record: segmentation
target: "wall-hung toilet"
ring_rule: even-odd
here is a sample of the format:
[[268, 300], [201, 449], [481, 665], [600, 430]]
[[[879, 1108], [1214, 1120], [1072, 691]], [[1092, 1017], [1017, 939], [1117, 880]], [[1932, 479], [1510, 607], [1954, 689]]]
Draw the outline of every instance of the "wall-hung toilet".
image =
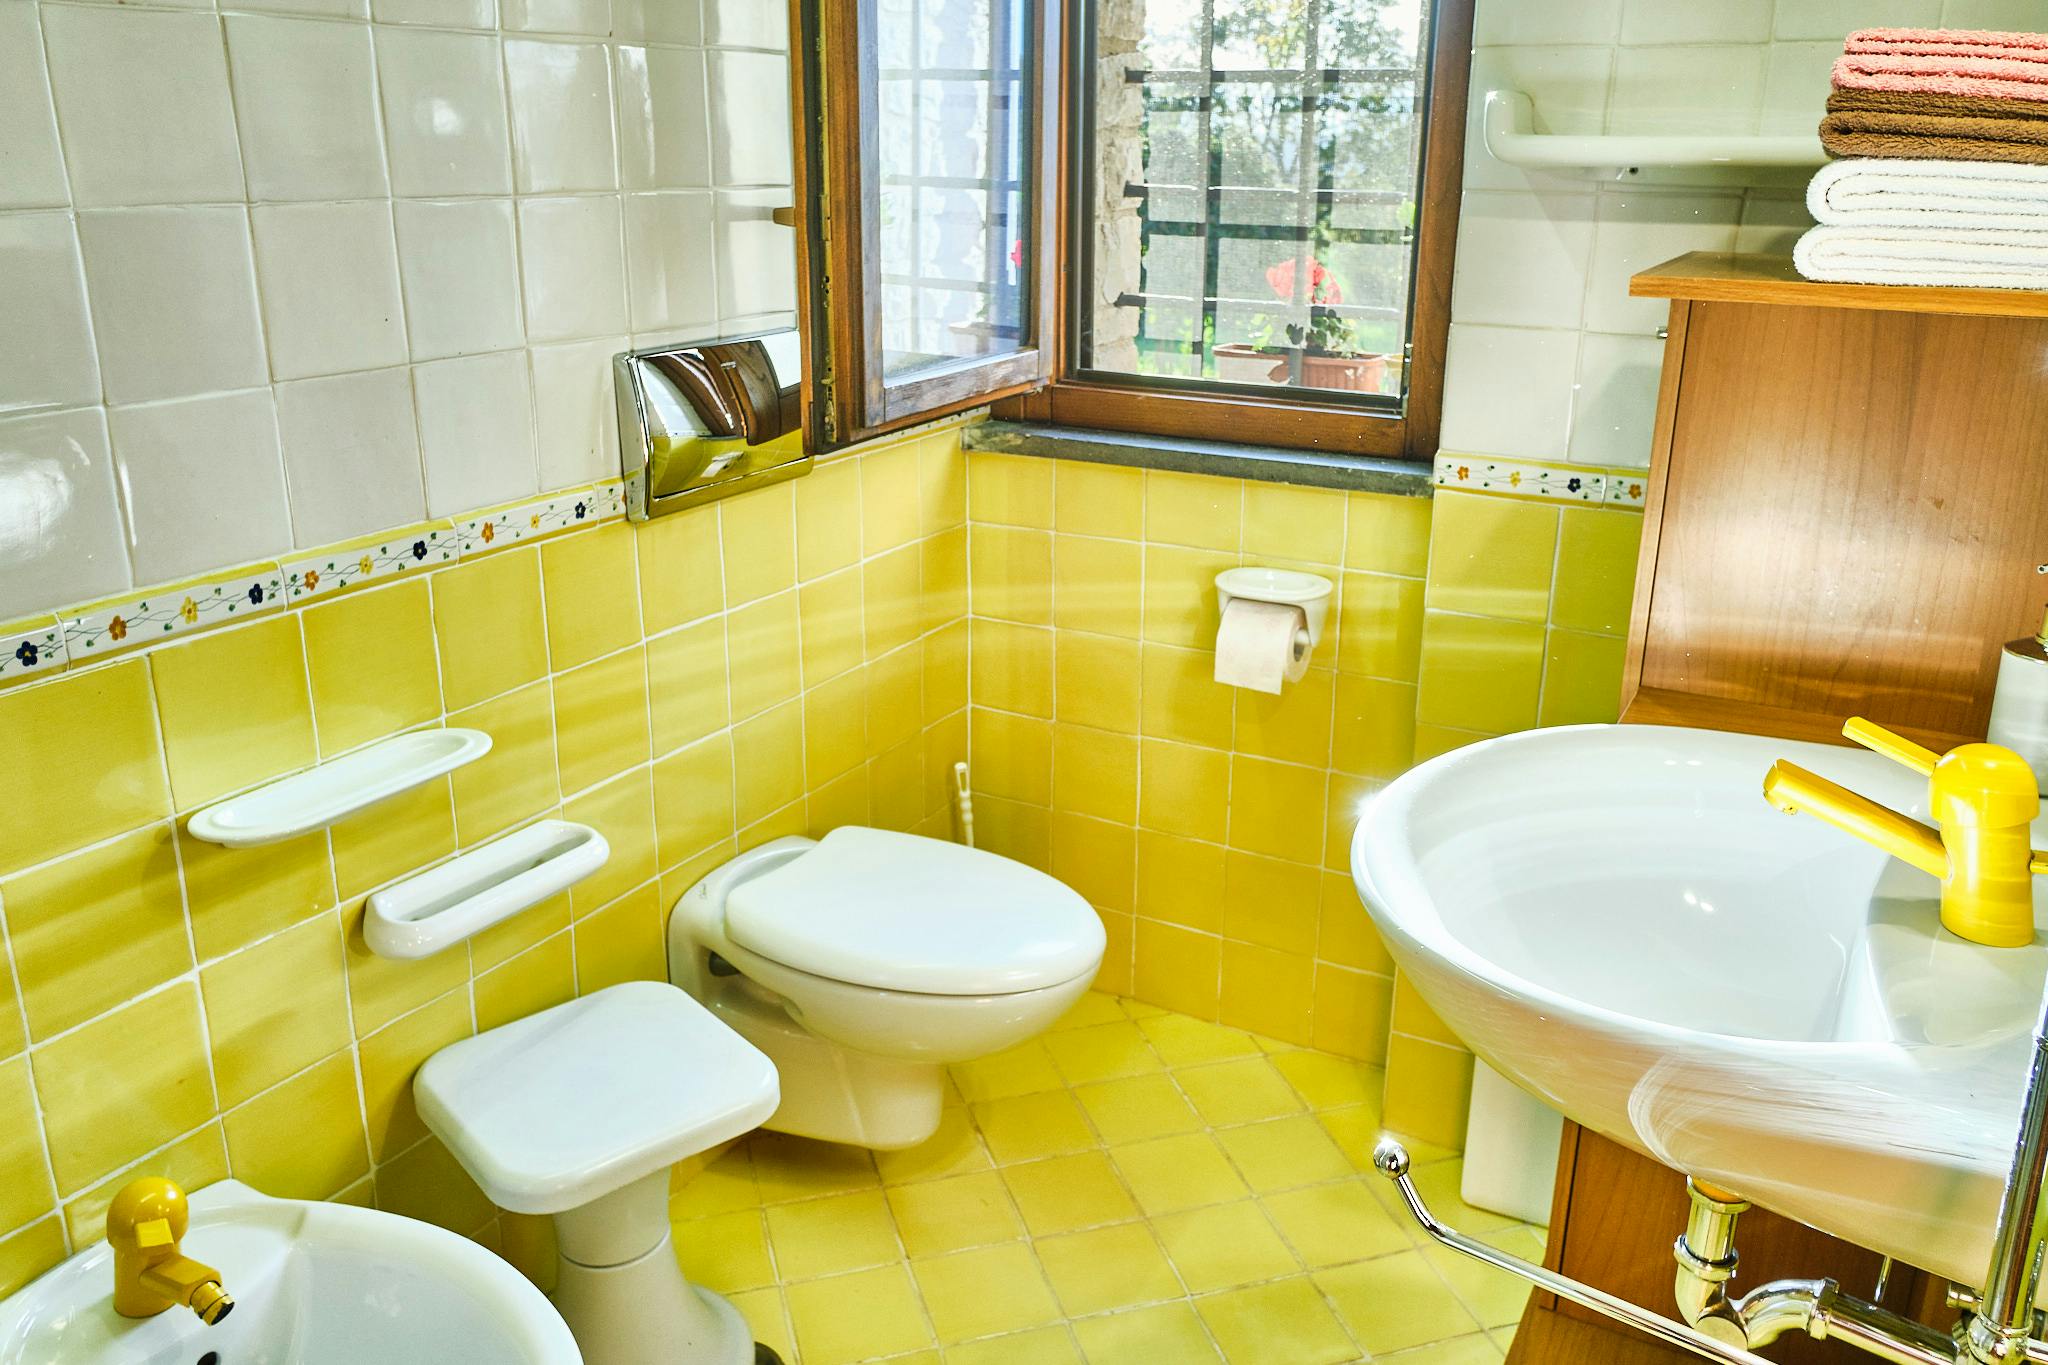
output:
[[876, 1148], [915, 1146], [937, 1130], [944, 1087], [943, 1066], [1000, 1052], [1046, 1030], [1091, 984], [1106, 948], [1102, 923], [1084, 898], [1051, 877], [1002, 856], [920, 836], [844, 826], [817, 840], [793, 836], [774, 840], [723, 864], [686, 892], [673, 910], [668, 930], [670, 978], [773, 1060], [781, 1079], [781, 1105], [765, 1126], [804, 1136]]

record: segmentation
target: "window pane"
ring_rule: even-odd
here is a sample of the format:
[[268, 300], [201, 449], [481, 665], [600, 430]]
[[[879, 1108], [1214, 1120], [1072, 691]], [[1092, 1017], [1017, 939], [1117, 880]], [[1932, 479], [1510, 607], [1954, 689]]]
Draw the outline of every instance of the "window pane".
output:
[[1014, 352], [1024, 341], [1032, 243], [1026, 241], [1032, 67], [1030, 0], [877, 0], [880, 214], [882, 357], [885, 380], [894, 382], [957, 359]]
[[1080, 369], [1114, 374], [1319, 390], [1387, 404], [1401, 397], [1420, 170], [1428, 0], [1094, 0], [1092, 141], [1082, 149], [1092, 289], [1077, 307]]

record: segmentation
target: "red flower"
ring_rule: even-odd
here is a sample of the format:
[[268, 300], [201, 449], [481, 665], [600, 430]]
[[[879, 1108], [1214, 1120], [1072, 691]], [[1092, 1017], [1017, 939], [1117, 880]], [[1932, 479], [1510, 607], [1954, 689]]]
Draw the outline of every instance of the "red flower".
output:
[[1009, 257], [1010, 261], [1014, 267], [1021, 269], [1023, 257], [1023, 243], [1021, 238], [1014, 241]]
[[[1334, 305], [1342, 302], [1341, 290], [1332, 272], [1314, 257], [1308, 257], [1307, 261], [1309, 276], [1309, 289], [1306, 301], [1311, 304]], [[1296, 296], [1297, 259], [1291, 257], [1266, 268], [1265, 276], [1278, 299], [1293, 300]]]

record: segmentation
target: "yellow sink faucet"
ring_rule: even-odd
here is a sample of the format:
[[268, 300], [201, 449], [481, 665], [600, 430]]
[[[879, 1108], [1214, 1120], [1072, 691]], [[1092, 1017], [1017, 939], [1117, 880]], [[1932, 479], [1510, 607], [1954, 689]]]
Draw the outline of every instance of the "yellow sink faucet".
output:
[[1901, 814], [1785, 760], [1774, 762], [1763, 783], [1764, 797], [1779, 810], [1811, 814], [1936, 877], [1941, 882], [1940, 923], [1965, 940], [1996, 947], [2026, 946], [2034, 941], [2032, 876], [2048, 872], [2048, 855], [2031, 848], [2030, 825], [2040, 812], [2040, 793], [2034, 773], [2020, 755], [1999, 745], [1969, 742], [1942, 755], [1858, 717], [1843, 725], [1846, 738], [1930, 777], [1929, 810], [1939, 829]]
[[152, 1317], [180, 1304], [189, 1308], [210, 1326], [218, 1323], [230, 1313], [235, 1302], [222, 1286], [220, 1271], [181, 1255], [180, 1244], [188, 1223], [187, 1200], [182, 1190], [173, 1182], [156, 1176], [133, 1180], [118, 1193], [108, 1209], [106, 1231], [114, 1262], [114, 1308], [124, 1318]]

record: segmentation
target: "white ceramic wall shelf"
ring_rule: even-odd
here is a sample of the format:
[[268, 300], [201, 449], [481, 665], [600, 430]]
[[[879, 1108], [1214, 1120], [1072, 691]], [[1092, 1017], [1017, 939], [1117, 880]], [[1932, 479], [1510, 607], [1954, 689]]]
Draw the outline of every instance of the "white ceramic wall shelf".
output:
[[231, 847], [253, 846], [285, 839], [330, 825], [358, 811], [438, 777], [488, 754], [492, 743], [489, 735], [473, 729], [448, 728], [418, 731], [394, 736], [339, 758], [209, 806], [190, 817], [187, 828], [194, 837]]
[[609, 859], [609, 844], [597, 830], [579, 823], [551, 819], [538, 822], [369, 896], [364, 922], [365, 941], [381, 957], [412, 960], [443, 950], [552, 896], [596, 871]]
[[1516, 90], [1491, 90], [1485, 97], [1482, 132], [1486, 149], [1495, 159], [1518, 168], [1611, 181], [1751, 185], [1799, 183], [1829, 160], [1815, 132], [1791, 135], [1681, 135], [1555, 134], [1535, 132], [1535, 111], [1529, 96]]

